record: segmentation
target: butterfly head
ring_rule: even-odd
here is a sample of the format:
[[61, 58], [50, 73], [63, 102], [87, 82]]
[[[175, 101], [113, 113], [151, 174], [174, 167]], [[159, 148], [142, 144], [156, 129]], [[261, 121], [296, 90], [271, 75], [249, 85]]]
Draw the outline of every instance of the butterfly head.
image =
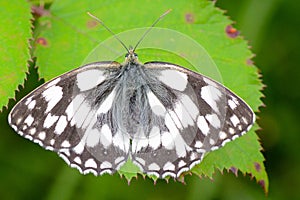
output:
[[128, 53], [125, 54], [125, 62], [130, 62], [128, 63], [137, 62], [138, 60], [138, 56], [134, 51], [134, 49], [130, 46], [128, 50]]

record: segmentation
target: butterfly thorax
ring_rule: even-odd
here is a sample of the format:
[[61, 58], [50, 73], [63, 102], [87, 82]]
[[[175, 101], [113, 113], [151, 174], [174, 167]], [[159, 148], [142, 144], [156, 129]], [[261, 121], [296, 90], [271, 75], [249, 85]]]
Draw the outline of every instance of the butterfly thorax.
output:
[[150, 109], [146, 94], [149, 89], [149, 83], [148, 77], [145, 76], [144, 67], [139, 63], [135, 60], [131, 59], [123, 65], [122, 73], [118, 82], [115, 88], [116, 93], [114, 103], [112, 109], [112, 113], [115, 124], [119, 130], [126, 134], [131, 138], [134, 138], [139, 131], [146, 132], [148, 122], [149, 124], [150, 117], [148, 112]]

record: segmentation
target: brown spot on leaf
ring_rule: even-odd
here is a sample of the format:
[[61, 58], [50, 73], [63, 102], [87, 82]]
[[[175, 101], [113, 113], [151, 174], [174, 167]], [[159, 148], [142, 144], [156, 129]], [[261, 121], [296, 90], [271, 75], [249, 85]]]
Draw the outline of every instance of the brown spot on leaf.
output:
[[194, 14], [190, 13], [186, 13], [185, 16], [185, 21], [190, 24], [193, 23], [194, 23]]
[[259, 163], [255, 162], [254, 165], [257, 172], [260, 172], [261, 170], [261, 165]]
[[265, 191], [265, 181], [264, 180], [259, 180], [258, 182], [260, 186], [261, 184], [261, 186]]
[[91, 28], [90, 29], [95, 27], [99, 24], [94, 20], [88, 20], [86, 24], [87, 28]]
[[47, 10], [42, 6], [34, 6], [34, 4], [31, 8], [31, 10], [32, 14], [38, 17], [44, 16], [46, 15], [50, 15], [49, 11]]
[[246, 64], [252, 66], [254, 63], [252, 59], [247, 59]]
[[48, 44], [47, 40], [45, 38], [41, 37], [39, 37], [38, 39], [37, 37], [36, 43], [42, 45], [43, 46], [47, 46]]
[[232, 167], [231, 166], [230, 171], [236, 175], [234, 176], [238, 176], [238, 169], [236, 167]]
[[225, 30], [227, 34], [230, 38], [236, 38], [240, 33], [238, 30], [230, 25], [228, 25]]

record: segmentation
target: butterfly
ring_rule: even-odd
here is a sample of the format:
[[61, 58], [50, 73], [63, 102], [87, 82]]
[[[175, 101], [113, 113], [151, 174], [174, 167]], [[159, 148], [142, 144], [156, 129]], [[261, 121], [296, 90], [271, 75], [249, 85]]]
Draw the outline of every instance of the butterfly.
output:
[[177, 178], [183, 173], [202, 161], [206, 153], [221, 148], [228, 142], [237, 138], [249, 131], [255, 121], [255, 115], [251, 108], [240, 98], [221, 84], [205, 76], [175, 64], [157, 61], [144, 63], [139, 62], [134, 48], [127, 49], [125, 62], [121, 64], [113, 61], [107, 61], [91, 63], [73, 70], [55, 78], [37, 88], [17, 103], [10, 113], [8, 119], [10, 126], [20, 135], [39, 144], [46, 149], [56, 152], [72, 167], [76, 168], [82, 173], [92, 173], [96, 175], [101, 175], [105, 173], [113, 174], [130, 159], [143, 173], [161, 178], [169, 176]]

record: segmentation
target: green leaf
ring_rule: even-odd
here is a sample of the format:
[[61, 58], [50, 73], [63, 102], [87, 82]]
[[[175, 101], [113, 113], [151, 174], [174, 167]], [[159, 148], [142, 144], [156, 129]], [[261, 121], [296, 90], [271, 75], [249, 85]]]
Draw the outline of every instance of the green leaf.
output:
[[[76, 2], [75, 1], [55, 1], [50, 8], [50, 14], [39, 19], [40, 34], [36, 38], [41, 39], [46, 43], [38, 44], [35, 53], [40, 70], [41, 76], [48, 80], [94, 59], [103, 60], [111, 59], [121, 61], [126, 51], [116, 40], [111, 38], [111, 34], [89, 17], [86, 13], [88, 11], [103, 20], [107, 26], [117, 34], [126, 45], [134, 45], [140, 38], [145, 28], [151, 25], [162, 13], [170, 8], [174, 10], [157, 24], [157, 29], [153, 29], [138, 48], [137, 52], [141, 62], [157, 60], [170, 62], [185, 66], [209, 76], [221, 82], [241, 97], [257, 112], [262, 103], [260, 99], [262, 86], [256, 67], [248, 61], [254, 56], [249, 49], [246, 41], [241, 36], [231, 37], [226, 33], [226, 27], [234, 23], [225, 16], [221, 10], [217, 9], [211, 1], [201, 0], [192, 0], [188, 1], [182, 0], [174, 1], [168, 0], [162, 1], [156, 0], [143, 2], [132, 0], [114, 2], [110, 1], [102, 1], [95, 4], [93, 0]], [[264, 159], [261, 153], [261, 148], [254, 130], [257, 126], [248, 133], [218, 150], [208, 154], [201, 163], [191, 171], [198, 175], [211, 177], [215, 170], [231, 169], [235, 173], [239, 170], [245, 174], [250, 174], [255, 177], [264, 188], [268, 191], [268, 180], [263, 163]], [[155, 32], [158, 28], [163, 28], [179, 32], [181, 36], [190, 36], [190, 41], [195, 41], [198, 45], [193, 46], [193, 42], [188, 46], [172, 33], [164, 45], [160, 39], [165, 37]], [[135, 166], [127, 163], [124, 170], [118, 172], [130, 180], [138, 171]], [[132, 32], [122, 32], [128, 30]]]
[[260, 143], [258, 142], [258, 138], [253, 129], [258, 130], [255, 126], [252, 130], [242, 137], [239, 138], [234, 141], [227, 144], [222, 148], [218, 150], [209, 153], [200, 164], [193, 168], [192, 172], [198, 175], [204, 175], [210, 178], [213, 178], [213, 174], [215, 171], [215, 169], [222, 171], [226, 169], [238, 175], [238, 169], [244, 174], [249, 174], [253, 177], [255, 177], [258, 183], [267, 191], [268, 187], [268, 183], [267, 174], [263, 163], [265, 158], [259, 153], [256, 152], [261, 149]]
[[30, 58], [29, 47], [29, 40], [31, 37], [31, 24], [30, 20], [32, 17], [30, 13], [30, 5], [26, 2], [19, 3], [21, 2], [14, 0], [12, 1], [0, 1], [0, 22], [1, 26], [0, 37], [0, 75], [1, 73], [0, 82], [0, 108], [8, 103], [8, 98], [13, 98], [15, 91], [17, 88], [18, 84], [22, 84], [26, 75], [25, 73], [28, 69], [27, 66], [27, 62]]

